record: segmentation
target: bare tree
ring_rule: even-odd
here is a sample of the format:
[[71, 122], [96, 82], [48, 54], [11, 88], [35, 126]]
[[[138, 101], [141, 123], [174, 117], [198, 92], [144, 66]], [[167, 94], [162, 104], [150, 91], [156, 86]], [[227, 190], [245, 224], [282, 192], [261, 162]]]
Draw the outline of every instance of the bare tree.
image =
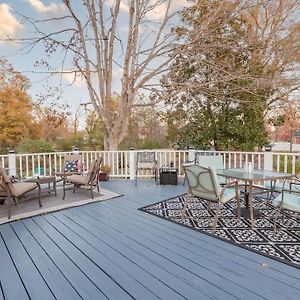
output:
[[[116, 150], [119, 144], [123, 140], [127, 133], [130, 114], [133, 107], [148, 105], [149, 102], [140, 102], [136, 100], [140, 89], [147, 90], [149, 96], [154, 87], [158, 84], [160, 75], [166, 71], [172, 58], [169, 54], [176, 48], [175, 38], [171, 33], [171, 20], [177, 17], [172, 0], [87, 0], [78, 1], [62, 0], [68, 13], [65, 17], [40, 20], [25, 17], [34, 27], [39, 36], [28, 44], [25, 49], [30, 50], [39, 43], [45, 43], [47, 54], [63, 49], [63, 59], [61, 72], [71, 72], [64, 69], [71, 57], [73, 65], [72, 73], [76, 76], [80, 75], [86, 82], [90, 101], [103, 123], [104, 129], [104, 149], [109, 150]], [[48, 32], [42, 29], [45, 23], [55, 22], [55, 26], [60, 28], [53, 32]], [[119, 83], [114, 79], [120, 76]]]

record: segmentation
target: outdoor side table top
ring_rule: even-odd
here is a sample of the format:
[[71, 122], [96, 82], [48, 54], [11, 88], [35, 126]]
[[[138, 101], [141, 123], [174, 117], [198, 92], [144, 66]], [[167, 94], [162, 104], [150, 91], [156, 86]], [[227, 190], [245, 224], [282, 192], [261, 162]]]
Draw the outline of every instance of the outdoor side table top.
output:
[[[26, 179], [25, 181], [28, 182], [35, 182], [41, 185], [44, 184], [48, 184], [48, 188], [47, 192], [54, 192], [56, 197], [56, 177], [52, 175], [48, 175], [50, 176], [39, 176], [31, 178]], [[50, 185], [52, 182], [53, 188], [51, 189]]]

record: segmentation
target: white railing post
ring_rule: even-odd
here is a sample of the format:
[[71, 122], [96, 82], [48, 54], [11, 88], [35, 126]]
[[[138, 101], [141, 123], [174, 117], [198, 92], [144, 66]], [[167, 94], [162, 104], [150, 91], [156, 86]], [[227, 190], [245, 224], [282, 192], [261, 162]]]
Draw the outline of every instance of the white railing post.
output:
[[135, 152], [133, 147], [130, 148], [129, 157], [129, 170], [130, 180], [134, 180], [135, 178], [135, 171], [136, 173], [135, 166], [136, 168], [135, 163]]
[[190, 162], [194, 162], [195, 160], [195, 148], [193, 146], [189, 146], [188, 151], [188, 161]]
[[264, 154], [264, 170], [266, 170], [273, 171], [273, 152], [271, 151], [265, 151]]
[[9, 149], [8, 152], [8, 174], [11, 176], [16, 176], [16, 155], [14, 150], [13, 149]]

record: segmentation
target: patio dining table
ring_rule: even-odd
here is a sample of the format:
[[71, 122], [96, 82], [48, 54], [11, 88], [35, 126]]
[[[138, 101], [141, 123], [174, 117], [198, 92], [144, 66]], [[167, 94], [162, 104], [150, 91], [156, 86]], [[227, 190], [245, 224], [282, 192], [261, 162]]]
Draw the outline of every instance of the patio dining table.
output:
[[244, 208], [242, 208], [241, 212], [241, 216], [251, 219], [251, 225], [253, 229], [254, 224], [253, 217], [261, 217], [261, 213], [257, 210], [253, 210], [253, 184], [258, 182], [271, 181], [290, 179], [294, 177], [294, 175], [290, 173], [275, 172], [267, 170], [254, 170], [251, 172], [247, 172], [242, 168], [231, 168], [227, 169], [220, 169], [216, 171], [219, 176], [223, 176], [229, 179], [234, 179], [239, 181], [243, 181], [245, 184], [245, 192], [244, 196], [246, 204]]

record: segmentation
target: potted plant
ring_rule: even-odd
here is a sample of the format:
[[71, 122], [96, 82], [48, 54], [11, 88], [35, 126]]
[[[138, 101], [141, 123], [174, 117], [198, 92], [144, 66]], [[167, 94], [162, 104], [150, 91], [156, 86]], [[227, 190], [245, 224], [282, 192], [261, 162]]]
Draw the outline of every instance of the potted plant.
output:
[[109, 175], [111, 168], [109, 165], [102, 165], [100, 169], [100, 173], [99, 178], [100, 181], [108, 181], [109, 179]]

